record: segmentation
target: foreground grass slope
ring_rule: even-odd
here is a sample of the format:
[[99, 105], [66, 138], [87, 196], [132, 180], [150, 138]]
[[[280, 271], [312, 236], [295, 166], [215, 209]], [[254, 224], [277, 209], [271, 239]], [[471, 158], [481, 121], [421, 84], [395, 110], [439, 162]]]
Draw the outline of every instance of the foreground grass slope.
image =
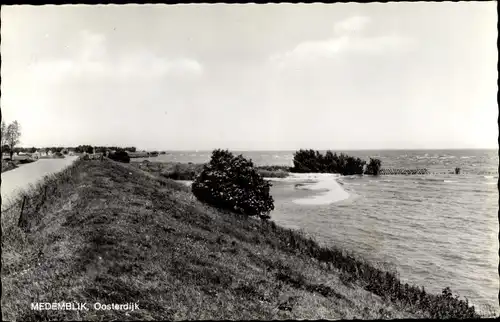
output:
[[[20, 208], [16, 205], [2, 214], [2, 320], [60, 319], [81, 320], [110, 319], [131, 320], [154, 319], [344, 319], [360, 318], [373, 319], [435, 316], [437, 305], [444, 312], [470, 312], [445, 295], [414, 298], [409, 287], [390, 293], [386, 287], [393, 287], [391, 276], [337, 251], [325, 249], [297, 233], [269, 223], [222, 212], [197, 202], [185, 186], [139, 169], [129, 164], [121, 164], [110, 161], [79, 161], [58, 175], [50, 177], [27, 193], [23, 216], [19, 219]], [[112, 311], [30, 311], [30, 302], [56, 302], [61, 301], [115, 303], [139, 302], [140, 311]], [[381, 294], [398, 294], [398, 296], [382, 298]]]

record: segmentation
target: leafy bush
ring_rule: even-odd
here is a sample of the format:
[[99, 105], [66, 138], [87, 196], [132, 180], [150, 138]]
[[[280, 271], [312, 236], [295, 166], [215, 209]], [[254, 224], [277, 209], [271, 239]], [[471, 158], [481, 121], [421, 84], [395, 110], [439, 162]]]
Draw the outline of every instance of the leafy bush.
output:
[[302, 149], [294, 153], [294, 157], [293, 161], [294, 167], [292, 168], [292, 172], [300, 172], [304, 173], [311, 172], [323, 172], [323, 165], [319, 163], [318, 155], [320, 155], [318, 151], [311, 150], [302, 150]]
[[379, 175], [380, 170], [381, 166], [381, 161], [378, 159], [376, 159], [370, 158], [370, 161], [365, 172], [366, 174], [375, 175]]
[[87, 153], [92, 154], [94, 152], [94, 148], [92, 146], [88, 145], [79, 145], [79, 146], [75, 148], [75, 152], [78, 153]]
[[359, 158], [351, 157], [342, 153], [340, 155], [334, 154], [328, 150], [324, 156], [319, 151], [309, 150], [303, 150], [301, 149], [294, 154], [294, 161], [293, 159], [294, 167], [290, 170], [293, 172], [305, 173], [309, 172], [324, 173], [339, 173], [346, 175], [363, 174], [363, 170], [366, 163], [365, 161]]
[[366, 161], [362, 160], [359, 158], [352, 157], [348, 156], [346, 159], [346, 163], [345, 168], [341, 169], [341, 173], [344, 175], [348, 175], [363, 174]]
[[30, 159], [22, 159], [18, 161], [20, 165], [21, 164], [26, 164], [34, 162], [36, 160]]
[[269, 212], [274, 209], [274, 201], [269, 192], [271, 184], [263, 179], [255, 169], [251, 160], [246, 160], [242, 155], [234, 156], [229, 151], [217, 149], [213, 151], [210, 162], [204, 165], [202, 172], [196, 177], [192, 185], [192, 193], [201, 201], [214, 206], [250, 216], [258, 216], [262, 219], [270, 219]]
[[127, 152], [123, 151], [117, 151], [113, 153], [111, 153], [107, 156], [112, 160], [119, 162], [125, 163], [129, 163], [130, 161], [130, 157]]

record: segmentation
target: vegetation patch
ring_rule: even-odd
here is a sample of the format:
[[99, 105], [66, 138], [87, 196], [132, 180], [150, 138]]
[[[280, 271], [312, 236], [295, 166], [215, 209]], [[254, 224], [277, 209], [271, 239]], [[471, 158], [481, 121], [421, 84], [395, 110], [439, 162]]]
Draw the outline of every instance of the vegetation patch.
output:
[[[343, 175], [350, 175], [363, 174], [366, 161], [360, 159], [355, 157], [349, 156], [343, 153], [339, 155], [328, 150], [323, 156], [319, 151], [311, 150], [303, 150], [301, 149], [294, 154], [294, 158], [293, 160], [294, 166], [291, 170], [292, 172], [305, 173], [339, 173]], [[380, 160], [377, 160], [378, 166], [380, 166]]]
[[128, 153], [122, 150], [120, 150], [118, 151], [109, 153], [108, 158], [114, 161], [125, 163], [129, 163], [130, 161], [130, 157]]
[[17, 168], [19, 163], [18, 161], [6, 161], [2, 160], [2, 169], [1, 171], [2, 173], [13, 169]]
[[274, 201], [270, 193], [270, 188], [271, 184], [263, 179], [254, 168], [252, 162], [245, 159], [242, 155], [234, 156], [228, 150], [214, 150], [210, 162], [204, 165], [203, 170], [195, 179], [192, 185], [192, 192], [199, 200], [214, 206], [250, 216], [258, 216], [263, 219], [268, 219], [270, 211], [274, 210]]

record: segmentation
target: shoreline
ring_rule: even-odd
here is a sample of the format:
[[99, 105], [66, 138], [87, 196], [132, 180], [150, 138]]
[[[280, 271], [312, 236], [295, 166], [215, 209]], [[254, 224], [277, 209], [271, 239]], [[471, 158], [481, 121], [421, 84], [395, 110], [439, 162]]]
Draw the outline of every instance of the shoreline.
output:
[[311, 205], [315, 206], [336, 203], [346, 200], [352, 199], [354, 195], [345, 190], [337, 180], [342, 177], [342, 175], [325, 173], [290, 173], [288, 177], [284, 178], [263, 178], [268, 181], [291, 182], [296, 182], [301, 184], [301, 188], [294, 187], [296, 189], [313, 191], [317, 191], [317, 194], [304, 198], [294, 199], [293, 202], [299, 205]]
[[[299, 198], [292, 201], [299, 205], [311, 205], [315, 206], [320, 205], [325, 205], [354, 199], [356, 195], [345, 190], [339, 182], [336, 180], [342, 177], [336, 174], [312, 173], [302, 173], [300, 174], [290, 173], [288, 177], [283, 178], [265, 177], [263, 179], [268, 181], [289, 182], [296, 182], [301, 185], [299, 189], [296, 184], [295, 189], [306, 190], [316, 192], [315, 195], [303, 198]], [[189, 187], [190, 187], [193, 181], [191, 180], [174, 180]]]

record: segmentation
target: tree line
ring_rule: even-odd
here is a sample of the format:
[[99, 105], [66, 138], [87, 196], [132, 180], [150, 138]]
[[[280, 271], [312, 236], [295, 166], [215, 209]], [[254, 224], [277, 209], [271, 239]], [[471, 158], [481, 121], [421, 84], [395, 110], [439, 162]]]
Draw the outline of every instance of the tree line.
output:
[[99, 146], [83, 145], [79, 145], [79, 146], [72, 148], [76, 153], [85, 153], [83, 152], [90, 153], [90, 154], [95, 152], [96, 153], [104, 153], [109, 150], [120, 151], [136, 152], [137, 151], [136, 147], [129, 147], [107, 146]]
[[[34, 147], [19, 147], [15, 146], [19, 142], [8, 144], [4, 142], [4, 133], [2, 129], [2, 145], [1, 147], [2, 153], [9, 153], [12, 159], [12, 154], [27, 153], [34, 153], [37, 151], [47, 152], [51, 151], [54, 153], [62, 153], [67, 154], [70, 150], [76, 153], [86, 153], [93, 154], [95, 148], [95, 153], [104, 153], [108, 150], [136, 152], [136, 147], [121, 147], [113, 146], [109, 147], [101, 146], [81, 145], [74, 147], [66, 147], [56, 146], [40, 148]], [[11, 142], [15, 142], [13, 139]]]
[[296, 173], [338, 173], [344, 175], [369, 174], [378, 175], [381, 165], [381, 161], [378, 159], [370, 158], [370, 162], [368, 164], [365, 160], [342, 153], [338, 155], [329, 150], [324, 154], [311, 149], [307, 150], [300, 149], [300, 150], [294, 153], [293, 166], [290, 170]]

